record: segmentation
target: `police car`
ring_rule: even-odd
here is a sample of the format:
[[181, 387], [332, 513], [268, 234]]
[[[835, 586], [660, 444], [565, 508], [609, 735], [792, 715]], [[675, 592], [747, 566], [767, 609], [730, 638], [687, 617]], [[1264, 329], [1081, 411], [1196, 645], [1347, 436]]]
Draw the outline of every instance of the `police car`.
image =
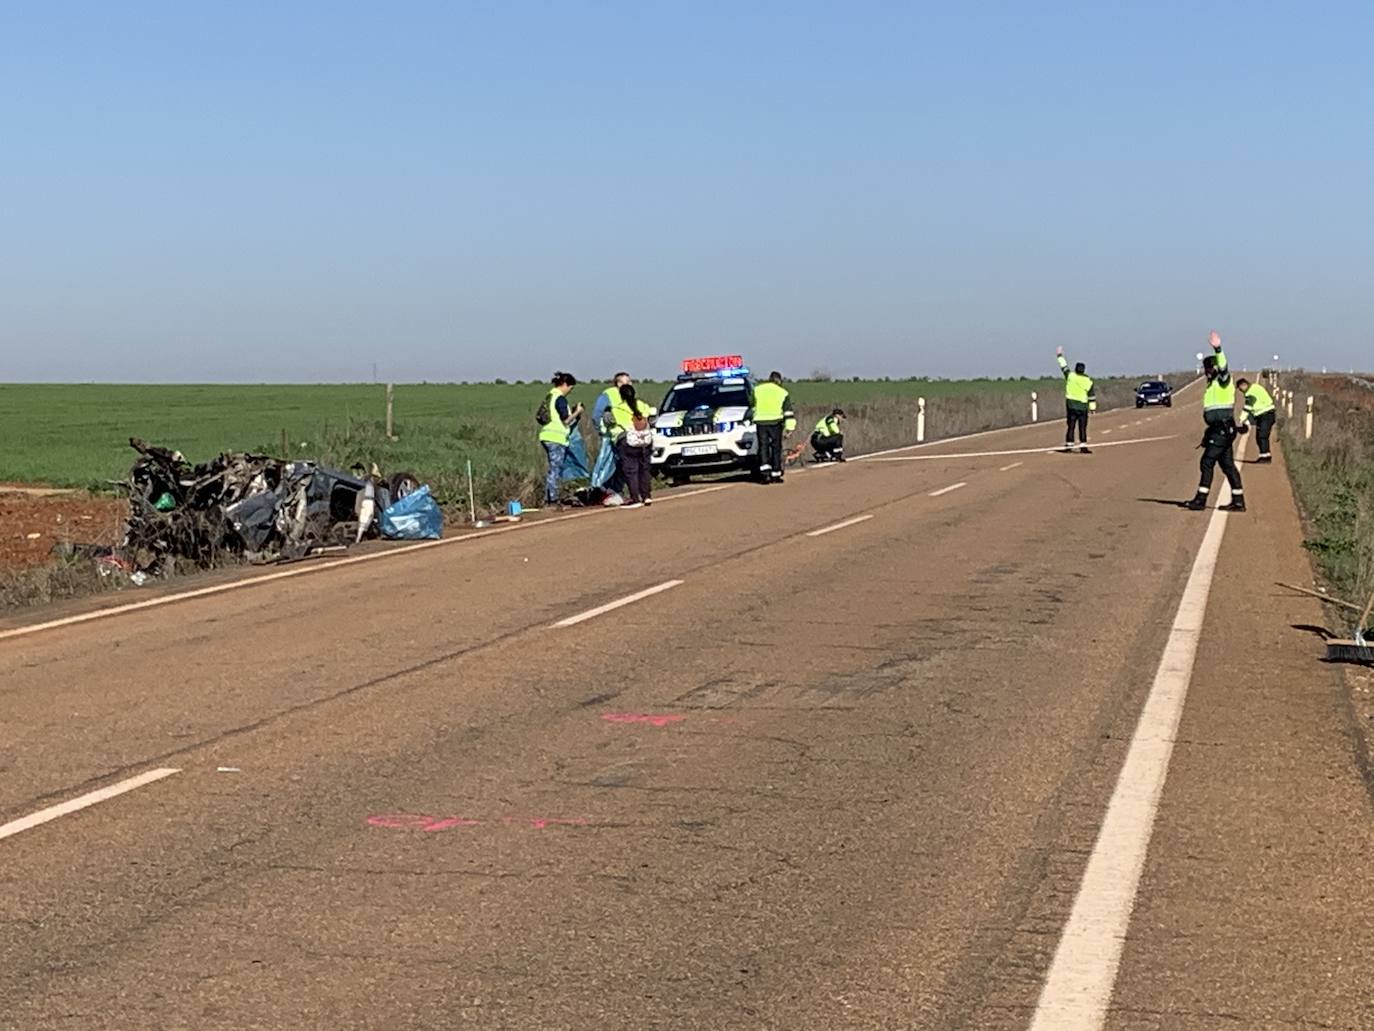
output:
[[718, 473], [741, 469], [756, 472], [759, 460], [756, 432], [750, 420], [753, 382], [741, 355], [723, 355], [684, 359], [681, 373], [663, 400], [654, 423], [654, 440], [651, 459], [653, 471], [677, 484], [686, 483], [693, 474]]

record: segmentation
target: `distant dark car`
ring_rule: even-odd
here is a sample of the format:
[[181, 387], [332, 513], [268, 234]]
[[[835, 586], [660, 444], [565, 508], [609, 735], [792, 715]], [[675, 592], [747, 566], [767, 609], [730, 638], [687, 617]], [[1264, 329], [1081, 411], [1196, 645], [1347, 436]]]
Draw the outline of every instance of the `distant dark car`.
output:
[[1172, 391], [1169, 384], [1160, 380], [1143, 381], [1135, 390], [1135, 402], [1137, 408], [1156, 405], [1171, 407], [1172, 403]]

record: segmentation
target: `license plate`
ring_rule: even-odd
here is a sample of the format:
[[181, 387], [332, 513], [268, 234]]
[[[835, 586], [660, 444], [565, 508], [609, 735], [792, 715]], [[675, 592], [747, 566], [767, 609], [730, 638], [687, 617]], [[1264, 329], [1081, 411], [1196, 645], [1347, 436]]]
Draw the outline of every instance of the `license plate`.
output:
[[682, 450], [683, 457], [689, 457], [711, 455], [717, 454], [719, 449], [717, 445], [713, 444], [704, 444], [685, 446]]

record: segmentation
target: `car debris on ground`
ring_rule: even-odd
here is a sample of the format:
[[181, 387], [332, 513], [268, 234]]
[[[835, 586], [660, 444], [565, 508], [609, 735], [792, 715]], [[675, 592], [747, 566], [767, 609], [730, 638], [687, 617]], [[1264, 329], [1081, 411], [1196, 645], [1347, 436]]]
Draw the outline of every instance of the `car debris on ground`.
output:
[[374, 464], [370, 472], [359, 465], [347, 473], [309, 461], [290, 460], [246, 452], [223, 453], [209, 462], [193, 465], [179, 452], [131, 437], [130, 444], [139, 454], [126, 480], [116, 484], [129, 495], [129, 516], [121, 544], [94, 556], [102, 568], [140, 582], [172, 572], [180, 562], [210, 569], [230, 557], [256, 563], [290, 561], [345, 548], [366, 538], [381, 536], [390, 525], [403, 526], [405, 539], [441, 536], [443, 514], [425, 486], [409, 472], [384, 478]]

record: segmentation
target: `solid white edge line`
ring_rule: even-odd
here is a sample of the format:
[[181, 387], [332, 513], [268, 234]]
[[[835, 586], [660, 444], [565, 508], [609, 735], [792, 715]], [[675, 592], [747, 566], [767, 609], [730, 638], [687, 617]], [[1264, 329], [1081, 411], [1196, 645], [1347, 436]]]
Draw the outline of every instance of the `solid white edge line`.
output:
[[874, 518], [874, 515], [870, 513], [848, 519], [827, 527], [807, 532], [804, 536], [811, 537], [817, 537], [842, 529], [861, 523]]
[[1024, 465], [1024, 461], [1017, 461], [1001, 467], [998, 471], [1000, 472], [1004, 472]]
[[968, 484], [963, 481], [957, 483], [929, 492], [928, 496], [933, 497], [937, 497], [961, 488]]
[[[1026, 454], [1054, 453], [1065, 450], [1062, 444], [1053, 446], [981, 452], [962, 452], [934, 455], [906, 455], [876, 458], [876, 461], [885, 463], [927, 461], [943, 461], [962, 458], [998, 457]], [[1173, 439], [1177, 434], [1097, 443], [1090, 446], [1097, 448], [1102, 448], [1156, 442]]]
[[[1208, 599], [1226, 525], [1226, 513], [1214, 508], [1187, 581], [1157, 671], [1139, 719], [1081, 883], [1046, 978], [1031, 1025], [1031, 1031], [1095, 1031], [1103, 1026], [1111, 1000], [1127, 933], [1156, 818], [1204, 624]], [[1243, 439], [1238, 459], [1246, 448]]]
[[57, 818], [93, 805], [178, 773], [181, 769], [171, 768], [158, 768], [38, 811], [11, 821], [0, 826], [0, 840], [41, 825]]
[[[551, 517], [524, 524], [513, 524], [470, 532], [439, 540], [414, 543], [367, 554], [313, 563], [262, 575], [112, 606], [53, 620], [0, 630], [0, 641], [195, 599], [248, 588], [268, 583], [406, 554], [421, 550], [449, 545], [593, 516], [606, 509], [598, 508]], [[656, 498], [658, 504], [729, 489], [738, 484], [722, 484]]]
[[576, 615], [564, 619], [552, 624], [552, 628], [566, 628], [591, 619], [608, 612], [681, 585], [685, 581], [676, 579], [667, 581]]

